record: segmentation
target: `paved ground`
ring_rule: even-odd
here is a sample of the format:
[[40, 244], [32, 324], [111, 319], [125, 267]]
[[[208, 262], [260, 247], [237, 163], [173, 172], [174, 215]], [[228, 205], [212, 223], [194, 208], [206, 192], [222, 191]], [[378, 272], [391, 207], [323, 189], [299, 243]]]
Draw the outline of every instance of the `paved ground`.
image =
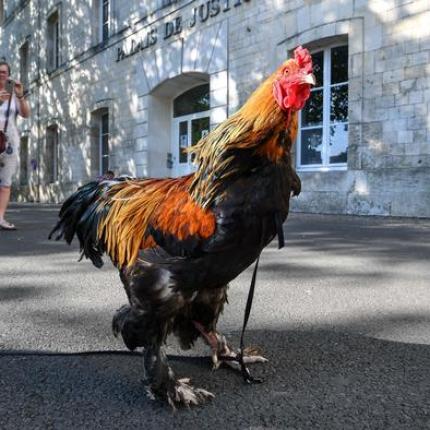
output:
[[[202, 344], [192, 353], [179, 353], [173, 341], [169, 342], [172, 362], [179, 375], [192, 377], [194, 383], [216, 393], [215, 401], [205, 407], [172, 414], [169, 409], [146, 398], [141, 381], [142, 362], [139, 355], [101, 354], [53, 356], [24, 355], [24, 353], [123, 350], [123, 345], [110, 334], [110, 323], [113, 311], [126, 301], [115, 271], [110, 265], [99, 271], [86, 262], [78, 263], [76, 248], [46, 240], [47, 234], [56, 217], [55, 206], [13, 206], [9, 218], [21, 228], [16, 232], [0, 232], [0, 429], [170, 429], [418, 429], [430, 427], [430, 221], [292, 214], [285, 227], [287, 247], [279, 252], [275, 243], [264, 252], [246, 343], [261, 345], [271, 362], [254, 367], [255, 374], [265, 378], [265, 384], [246, 387], [238, 374], [226, 369], [211, 372]], [[230, 303], [219, 326], [237, 344], [251, 274], [249, 270], [231, 284]]]

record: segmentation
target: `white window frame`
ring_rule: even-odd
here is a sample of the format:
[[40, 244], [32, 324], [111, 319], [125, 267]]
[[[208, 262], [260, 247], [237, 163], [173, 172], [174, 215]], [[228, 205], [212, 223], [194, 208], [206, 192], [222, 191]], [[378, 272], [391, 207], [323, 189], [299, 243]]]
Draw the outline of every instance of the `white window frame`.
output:
[[[109, 111], [107, 110], [101, 113], [99, 117], [99, 175], [105, 175], [106, 171], [110, 169], [109, 160], [110, 156], [109, 147], [109, 140], [110, 135], [109, 124]], [[108, 142], [107, 147], [108, 150], [106, 154], [103, 153], [103, 135], [107, 135]], [[103, 133], [103, 118], [107, 115], [107, 122], [108, 126], [107, 133]], [[107, 166], [104, 170], [103, 165], [103, 161], [105, 158], [107, 161]]]
[[[109, 38], [111, 27], [110, 15], [111, 11], [111, 2], [110, 0], [106, 0], [107, 3], [108, 11], [107, 15], [107, 19], [106, 23], [103, 19], [103, 9], [105, 1], [105, 0], [98, 0], [99, 12], [99, 42], [101, 43], [105, 43]], [[103, 38], [103, 32], [104, 24], [107, 23], [108, 30], [108, 34], [106, 39]]]
[[[302, 130], [320, 129], [321, 125], [315, 126], [310, 126], [302, 127], [302, 114], [300, 110], [299, 114], [299, 127], [297, 137], [296, 167], [298, 171], [332, 171], [347, 170], [347, 162], [343, 163], [329, 164], [329, 151], [330, 117], [330, 95], [331, 97], [330, 88], [347, 84], [349, 90], [349, 80], [331, 85], [331, 50], [336, 47], [347, 46], [346, 42], [329, 45], [323, 48], [317, 48], [311, 52], [314, 53], [323, 52], [323, 86], [311, 88], [311, 92], [323, 89], [323, 113], [322, 136], [322, 153], [321, 151], [322, 164], [311, 164], [301, 165], [301, 140]], [[349, 124], [349, 120], [344, 122], [335, 122], [336, 125]], [[349, 68], [349, 57], [348, 59], [348, 70]]]

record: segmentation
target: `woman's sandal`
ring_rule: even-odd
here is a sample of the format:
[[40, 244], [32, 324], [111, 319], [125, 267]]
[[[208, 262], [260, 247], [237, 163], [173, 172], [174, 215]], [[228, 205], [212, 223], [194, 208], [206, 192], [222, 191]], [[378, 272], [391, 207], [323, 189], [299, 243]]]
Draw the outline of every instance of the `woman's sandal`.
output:
[[3, 219], [4, 220], [0, 220], [0, 229], [5, 230], [16, 230], [16, 229], [15, 225], [10, 223]]

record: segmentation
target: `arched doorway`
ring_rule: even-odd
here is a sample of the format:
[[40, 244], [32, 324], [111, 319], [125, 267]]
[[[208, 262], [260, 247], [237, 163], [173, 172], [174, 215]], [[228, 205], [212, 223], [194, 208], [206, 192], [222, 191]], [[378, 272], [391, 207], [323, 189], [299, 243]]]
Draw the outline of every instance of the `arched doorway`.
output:
[[194, 145], [210, 131], [210, 92], [209, 83], [205, 83], [194, 87], [184, 92], [175, 98], [173, 100], [172, 138], [171, 143], [171, 158], [172, 172], [174, 176], [180, 176], [188, 174], [194, 171], [193, 159], [192, 155], [185, 150]]

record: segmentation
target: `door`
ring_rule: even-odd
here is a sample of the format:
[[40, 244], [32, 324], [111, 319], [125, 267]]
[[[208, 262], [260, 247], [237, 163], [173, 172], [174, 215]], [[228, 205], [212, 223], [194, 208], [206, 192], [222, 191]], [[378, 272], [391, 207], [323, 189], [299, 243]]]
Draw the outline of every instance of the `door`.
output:
[[209, 112], [201, 112], [193, 114], [179, 117], [173, 119], [172, 142], [172, 149], [171, 147], [173, 174], [175, 177], [186, 175], [193, 172], [196, 168], [193, 162], [193, 156], [187, 152], [187, 147], [188, 148], [196, 144], [200, 139], [208, 134], [210, 129], [210, 121]]

